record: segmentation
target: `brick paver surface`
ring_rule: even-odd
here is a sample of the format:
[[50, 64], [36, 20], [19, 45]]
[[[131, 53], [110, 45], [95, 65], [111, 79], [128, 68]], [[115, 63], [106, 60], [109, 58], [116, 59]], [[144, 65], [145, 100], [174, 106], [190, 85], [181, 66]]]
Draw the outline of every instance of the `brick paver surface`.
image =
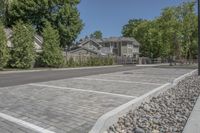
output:
[[[137, 97], [142, 95], [168, 82], [170, 82], [177, 77], [186, 73], [192, 71], [188, 69], [171, 69], [149, 68], [144, 69], [127, 71], [125, 72], [119, 72], [108, 74], [88, 76], [84, 77], [60, 80], [45, 82], [37, 83], [37, 85], [33, 84], [1, 88], [0, 89], [0, 102], [0, 112], [6, 114], [33, 124], [46, 129], [59, 133], [87, 133], [92, 127], [100, 116], [113, 109], [133, 99], [125, 96], [132, 96]], [[20, 126], [15, 129], [9, 128], [10, 124], [0, 119], [0, 129], [7, 131], [21, 131]], [[118, 94], [125, 95], [124, 96], [111, 95], [113, 94]], [[74, 89], [80, 89], [85, 91], [81, 91], [73, 90]], [[104, 92], [109, 94], [97, 93], [99, 92]], [[26, 132], [24, 129], [22, 132]]]
[[36, 132], [23, 127], [18, 125], [18, 124], [13, 123], [4, 119], [0, 118], [0, 133], [36, 133]]

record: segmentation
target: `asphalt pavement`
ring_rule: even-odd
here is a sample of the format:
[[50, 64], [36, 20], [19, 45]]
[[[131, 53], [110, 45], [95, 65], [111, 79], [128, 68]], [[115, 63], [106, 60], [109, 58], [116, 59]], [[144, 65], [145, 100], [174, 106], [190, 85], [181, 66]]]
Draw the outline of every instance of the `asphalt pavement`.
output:
[[70, 70], [72, 69], [66, 70], [54, 70], [38, 71], [34, 72], [10, 73], [0, 73], [0, 87], [6, 87], [10, 86], [21, 85], [31, 83], [41, 82], [55, 80], [72, 78], [77, 77], [88, 76], [90, 75], [103, 74], [116, 72], [129, 70], [140, 69], [143, 67], [137, 67], [133, 65], [127, 65], [127, 66], [109, 67], [95, 68], [87, 69], [81, 68], [83, 69], [78, 69]]

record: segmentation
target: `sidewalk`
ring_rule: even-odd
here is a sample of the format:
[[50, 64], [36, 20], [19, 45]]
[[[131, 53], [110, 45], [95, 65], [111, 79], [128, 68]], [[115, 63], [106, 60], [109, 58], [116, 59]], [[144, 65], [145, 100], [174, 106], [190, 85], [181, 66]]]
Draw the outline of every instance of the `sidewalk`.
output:
[[191, 114], [188, 120], [188, 122], [187, 122], [185, 127], [183, 133], [200, 133], [200, 97], [199, 97]]
[[84, 67], [80, 67], [66, 68], [45, 68], [37, 69], [23, 70], [16, 70], [4, 71], [0, 71], [0, 74], [4, 74], [15, 73], [20, 73], [33, 72], [48, 71], [58, 71], [69, 70], [73, 70], [88, 69], [103, 68], [119, 67], [124, 66], [122, 65], [107, 65], [105, 66], [98, 66]]
[[139, 64], [135, 66], [142, 67], [149, 67], [162, 66], [168, 66], [170, 64], [168, 63], [163, 63], [159, 64]]

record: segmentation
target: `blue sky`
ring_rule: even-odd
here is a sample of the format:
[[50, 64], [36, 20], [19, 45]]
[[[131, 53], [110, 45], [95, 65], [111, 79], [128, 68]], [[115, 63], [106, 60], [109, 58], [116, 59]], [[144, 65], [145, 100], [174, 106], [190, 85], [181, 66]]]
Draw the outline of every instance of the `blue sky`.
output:
[[83, 21], [85, 25], [79, 37], [80, 38], [90, 34], [91, 33], [97, 30], [101, 30], [103, 32], [103, 36], [105, 37], [116, 36], [121, 36], [121, 30], [123, 25], [127, 23], [129, 19], [135, 18], [152, 19], [160, 15], [162, 9], [169, 6], [175, 6], [187, 1], [191, 1], [189, 0], [81, 0], [81, 2], [78, 6], [78, 8], [80, 12], [81, 18]]

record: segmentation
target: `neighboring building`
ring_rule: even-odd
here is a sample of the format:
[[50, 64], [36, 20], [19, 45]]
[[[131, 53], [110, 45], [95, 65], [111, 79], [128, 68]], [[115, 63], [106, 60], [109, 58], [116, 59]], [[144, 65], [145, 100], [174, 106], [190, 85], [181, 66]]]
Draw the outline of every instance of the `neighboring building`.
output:
[[101, 50], [102, 46], [98, 43], [92, 39], [87, 39], [89, 40], [85, 40], [81, 42], [76, 46], [74, 47], [69, 51], [68, 52], [68, 53], [78, 55], [102, 55], [101, 52]]
[[[42, 50], [43, 38], [40, 36], [36, 34], [34, 37], [34, 44], [36, 52], [41, 52]], [[5, 34], [6, 32], [7, 42], [7, 46], [10, 48], [14, 47], [13, 46], [12, 41], [13, 31], [9, 28], [5, 28], [7, 29], [4, 29]]]
[[[102, 49], [102, 52], [108, 52], [108, 51], [112, 54], [117, 56], [121, 56], [132, 57], [139, 58], [139, 46], [140, 46], [139, 42], [137, 42], [134, 38], [120, 37], [112, 37], [108, 38], [102, 39], [103, 40], [98, 42], [102, 45], [103, 48], [104, 46], [104, 49]], [[103, 50], [106, 49], [106, 51]]]
[[[81, 42], [77, 45], [75, 49], [80, 49], [76, 51], [78, 55], [79, 54], [84, 54], [82, 53], [81, 53], [81, 49], [79, 48], [83, 48], [89, 52], [94, 51], [96, 54], [101, 55], [109, 55], [120, 56], [133, 57], [137, 59], [139, 58], [139, 50], [140, 44], [134, 38], [120, 37], [109, 37], [111, 38], [97, 39], [91, 39], [85, 40]], [[71, 52], [70, 50], [69, 52]], [[80, 50], [80, 53], [79, 52]]]
[[67, 54], [74, 55], [79, 55], [92, 56], [99, 55], [99, 53], [95, 51], [82, 47], [78, 48], [77, 48], [68, 52]]

